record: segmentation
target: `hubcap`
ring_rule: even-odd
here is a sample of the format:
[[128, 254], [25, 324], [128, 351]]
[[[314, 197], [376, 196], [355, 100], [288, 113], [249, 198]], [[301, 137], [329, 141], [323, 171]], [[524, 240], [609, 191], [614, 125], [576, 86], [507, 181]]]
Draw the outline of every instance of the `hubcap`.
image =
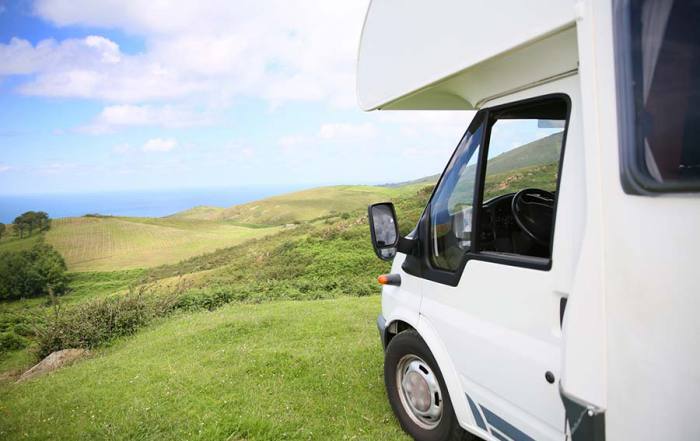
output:
[[434, 428], [439, 424], [442, 414], [443, 403], [441, 390], [436, 377], [426, 362], [416, 355], [410, 354], [405, 356], [399, 361], [396, 371], [396, 381], [401, 403], [405, 411], [414, 422], [421, 427], [429, 430]]

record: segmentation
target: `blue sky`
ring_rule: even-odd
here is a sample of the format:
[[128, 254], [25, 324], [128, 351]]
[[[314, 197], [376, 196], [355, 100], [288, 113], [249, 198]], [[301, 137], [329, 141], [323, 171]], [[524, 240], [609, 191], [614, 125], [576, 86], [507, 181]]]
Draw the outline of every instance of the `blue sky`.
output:
[[471, 118], [471, 112], [406, 112], [363, 113], [356, 107], [354, 76], [356, 50], [367, 1], [225, 1], [221, 0], [168, 2], [63, 0], [0, 1], [0, 194], [18, 194], [152, 189], [260, 186], [292, 187], [347, 183], [386, 183], [416, 178], [440, 172]]

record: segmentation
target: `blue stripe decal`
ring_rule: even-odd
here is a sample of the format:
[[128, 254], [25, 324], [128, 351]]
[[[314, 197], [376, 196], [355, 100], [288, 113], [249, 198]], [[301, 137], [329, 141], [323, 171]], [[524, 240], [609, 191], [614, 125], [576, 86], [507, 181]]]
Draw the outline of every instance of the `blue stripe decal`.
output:
[[475, 420], [478, 426], [485, 431], [487, 431], [486, 425], [481, 415], [481, 414], [476, 405], [469, 396], [469, 395], [465, 393], [467, 399]]
[[496, 430], [491, 430], [491, 432], [490, 433], [501, 441], [511, 441], [505, 437], [506, 436], [499, 434], [501, 433]]
[[495, 414], [482, 405], [481, 408], [488, 423], [495, 428], [512, 439], [514, 441], [534, 441], [534, 439], [530, 437]]

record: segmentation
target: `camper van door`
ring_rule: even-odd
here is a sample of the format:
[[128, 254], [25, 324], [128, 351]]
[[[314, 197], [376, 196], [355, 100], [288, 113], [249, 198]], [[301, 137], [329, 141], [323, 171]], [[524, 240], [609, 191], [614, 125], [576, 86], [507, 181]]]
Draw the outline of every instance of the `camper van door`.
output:
[[[560, 376], [561, 346], [559, 306], [561, 299], [555, 287], [561, 266], [553, 265], [551, 257], [557, 246], [550, 236], [537, 241], [527, 235], [513, 220], [512, 203], [519, 191], [545, 199], [558, 194], [567, 123], [570, 116], [570, 98], [563, 94], [548, 94], [481, 111], [475, 119], [480, 125], [471, 127], [441, 178], [428, 208], [427, 224], [422, 230], [422, 241], [428, 244], [424, 254], [422, 317], [443, 343], [455, 367], [475, 421], [513, 439], [563, 439], [565, 416], [557, 385]], [[540, 221], [546, 223], [548, 218], [544, 215]], [[555, 213], [551, 212], [550, 225]]]

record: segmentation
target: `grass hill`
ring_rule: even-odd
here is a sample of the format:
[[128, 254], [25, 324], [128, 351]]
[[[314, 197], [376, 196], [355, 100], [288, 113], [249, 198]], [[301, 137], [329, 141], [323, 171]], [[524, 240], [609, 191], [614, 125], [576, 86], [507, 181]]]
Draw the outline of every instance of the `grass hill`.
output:
[[322, 187], [285, 194], [223, 209], [214, 207], [199, 207], [176, 214], [171, 217], [178, 219], [199, 219], [224, 220], [237, 223], [241, 225], [281, 225], [312, 220], [345, 212], [366, 208], [368, 204], [407, 194], [421, 186], [415, 184], [398, 187], [366, 186], [340, 186]]
[[149, 267], [175, 262], [219, 248], [230, 247], [252, 238], [260, 237], [277, 232], [278, 228], [253, 229], [221, 222], [201, 220], [161, 218], [99, 217], [61, 218], [53, 221], [52, 227], [46, 235], [46, 241], [57, 249], [64, 257], [71, 271], [108, 271]]
[[560, 158], [563, 132], [559, 132], [529, 143], [501, 154], [489, 160], [487, 174], [497, 174], [526, 167], [554, 163], [558, 163]]
[[200, 205], [167, 217], [185, 220], [220, 220], [225, 209], [221, 207]]
[[[379, 310], [377, 275], [387, 271], [390, 264], [376, 259], [369, 242], [365, 207], [288, 228], [276, 227], [277, 232], [178, 262], [142, 270], [72, 273], [71, 292], [59, 299], [62, 307], [55, 311], [45, 299], [0, 303], [0, 334], [21, 333], [31, 346], [0, 354], [0, 410], [0, 439], [90, 439], [108, 437], [151, 439], [230, 439], [234, 440], [331, 439], [347, 434], [349, 439], [406, 440], [392, 416], [383, 394], [381, 365], [382, 353], [373, 323]], [[91, 346], [94, 356], [57, 372], [19, 385], [12, 382], [18, 373], [33, 363], [32, 349]], [[394, 197], [405, 234], [416, 221], [430, 193], [429, 187]], [[183, 228], [179, 218], [134, 220], [140, 227]], [[91, 229], [130, 220], [117, 218], [79, 219]], [[42, 326], [39, 335], [30, 333], [34, 325]], [[391, 192], [379, 192], [378, 199], [384, 201]], [[57, 223], [55, 233], [66, 237]]]
[[437, 182], [440, 177], [440, 174], [432, 175], [412, 180], [395, 183], [383, 184], [382, 187], [397, 187], [410, 186], [418, 184], [423, 185], [433, 185]]
[[[303, 191], [226, 209], [200, 207], [166, 218], [91, 217], [56, 220], [44, 239], [64, 253], [71, 269], [70, 292], [58, 299], [59, 308], [45, 298], [0, 303], [0, 439], [92, 439], [96, 438], [264, 440], [289, 439], [352, 439], [405, 440], [386, 402], [382, 382], [382, 352], [373, 323], [380, 308], [376, 275], [389, 271], [390, 265], [374, 256], [369, 239], [365, 205], [384, 200], [394, 200], [403, 235], [415, 226], [433, 186], [414, 183], [397, 187], [338, 186]], [[518, 154], [500, 160], [520, 167], [489, 176], [485, 192], [511, 191], [516, 185], [545, 182], [557, 171], [551, 163], [525, 163]], [[67, 347], [90, 347], [93, 356], [52, 374], [18, 384], [12, 381], [41, 355]], [[7, 335], [26, 346], [1, 347]], [[0, 246], [23, 246], [9, 239]]]
[[0, 384], [0, 440], [22, 439], [83, 440], [106, 439], [269, 440], [325, 440], [348, 439], [381, 440], [408, 440], [392, 417], [384, 392], [382, 376], [382, 349], [376, 334], [375, 319], [380, 306], [378, 296], [311, 302], [277, 302], [258, 305], [231, 305], [212, 312], [207, 311], [181, 315], [151, 326], [132, 338], [116, 341], [112, 346], [77, 364], [36, 380], [20, 384]]
[[[138, 268], [150, 268], [166, 264], [173, 264], [191, 257], [240, 244], [250, 239], [261, 238], [293, 227], [289, 225], [321, 220], [359, 210], [363, 212], [369, 204], [415, 193], [422, 186], [415, 184], [392, 188], [373, 186], [339, 186], [319, 188], [286, 194], [228, 208], [200, 206], [165, 218], [145, 218], [100, 216], [54, 219], [51, 228], [44, 238], [64, 256], [70, 271], [76, 272], [95, 271], [119, 271]], [[43, 236], [36, 234], [30, 238], [19, 240], [9, 234], [0, 241], [0, 251], [10, 251], [29, 248]]]
[[[557, 180], [558, 166], [561, 153], [562, 131], [537, 140], [506, 152], [489, 159], [484, 186], [484, 197], [485, 201], [497, 196], [513, 192], [525, 188], [538, 188], [553, 191]], [[451, 199], [457, 201], [471, 201], [473, 197], [475, 171], [476, 165], [470, 165], [463, 174]]]
[[400, 191], [393, 191], [382, 187], [364, 186], [335, 186], [306, 190], [273, 197], [250, 203], [236, 206], [224, 210], [223, 217], [228, 220], [245, 223], [278, 225], [286, 223], [306, 221], [329, 215], [350, 211], [360, 208], [365, 208], [370, 203], [398, 195]]

